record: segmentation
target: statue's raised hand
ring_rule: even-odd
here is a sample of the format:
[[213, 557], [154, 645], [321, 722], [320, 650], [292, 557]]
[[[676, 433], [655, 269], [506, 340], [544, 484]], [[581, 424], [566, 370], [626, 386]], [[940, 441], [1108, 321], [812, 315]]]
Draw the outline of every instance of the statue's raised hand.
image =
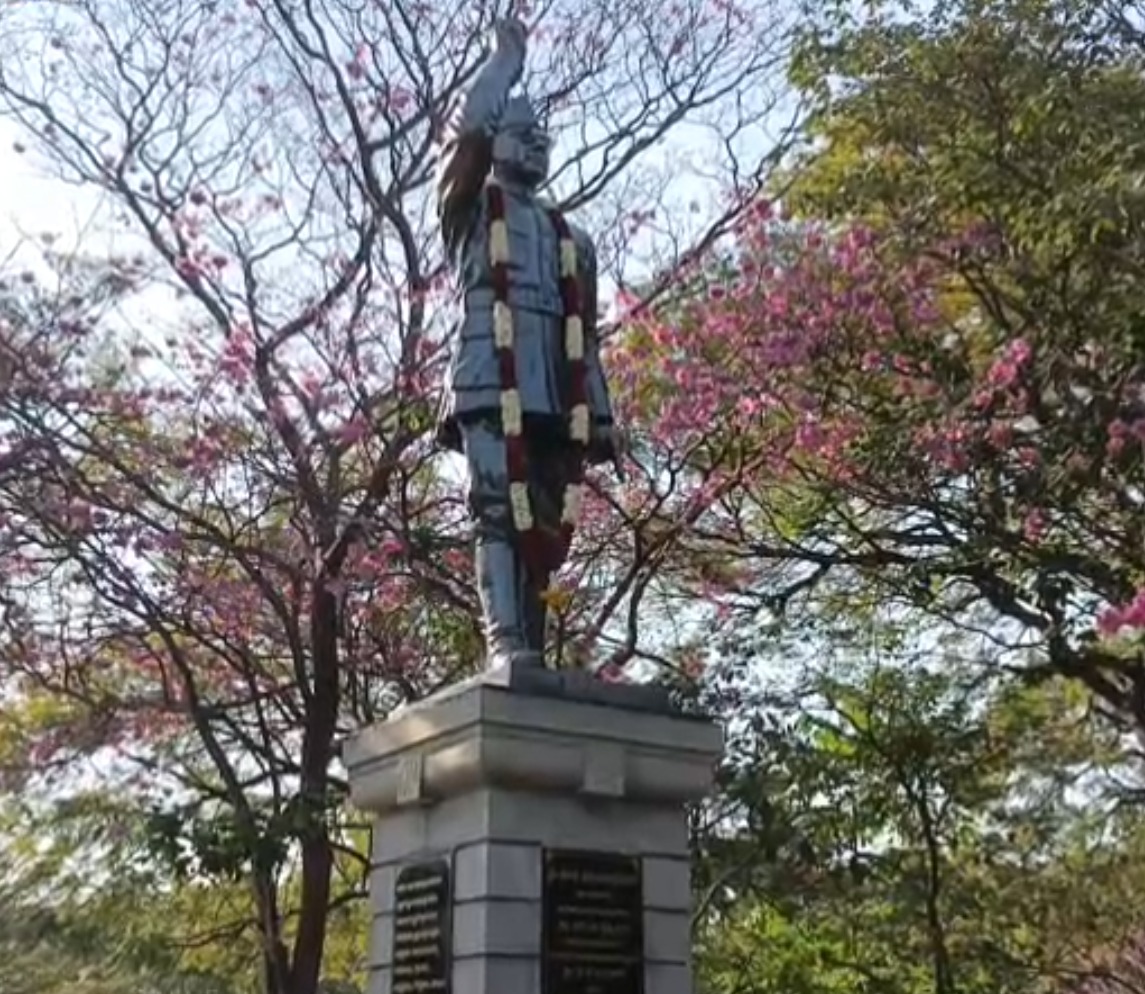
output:
[[516, 18], [509, 17], [500, 19], [495, 23], [493, 35], [494, 50], [497, 54], [510, 59], [516, 64], [523, 65], [526, 53], [528, 30], [524, 23]]

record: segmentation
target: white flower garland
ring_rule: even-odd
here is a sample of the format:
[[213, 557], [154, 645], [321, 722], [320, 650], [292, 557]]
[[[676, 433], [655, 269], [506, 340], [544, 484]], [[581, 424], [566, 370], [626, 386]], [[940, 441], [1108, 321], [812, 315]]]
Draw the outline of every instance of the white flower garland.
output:
[[[502, 387], [500, 402], [502, 429], [507, 440], [513, 441], [522, 438], [523, 416], [519, 389], [514, 385]], [[521, 533], [528, 532], [536, 525], [526, 480], [511, 480], [509, 497], [515, 530]], [[585, 353], [584, 325], [581, 313], [566, 313], [564, 320], [564, 337], [565, 357], [569, 362], [577, 365], [582, 376]], [[511, 351], [515, 348], [515, 332], [512, 310], [507, 300], [497, 299], [493, 307], [494, 344], [497, 349]], [[507, 267], [510, 262], [510, 240], [506, 217], [496, 215], [491, 221], [489, 236], [490, 260], [494, 267]], [[590, 436], [590, 413], [587, 403], [577, 402], [569, 413], [569, 434], [574, 442], [587, 447]], [[583, 486], [578, 482], [567, 485], [562, 500], [561, 523], [567, 530], [573, 528], [579, 517]], [[566, 230], [559, 241], [560, 275], [562, 280], [575, 279], [578, 274], [576, 242]]]

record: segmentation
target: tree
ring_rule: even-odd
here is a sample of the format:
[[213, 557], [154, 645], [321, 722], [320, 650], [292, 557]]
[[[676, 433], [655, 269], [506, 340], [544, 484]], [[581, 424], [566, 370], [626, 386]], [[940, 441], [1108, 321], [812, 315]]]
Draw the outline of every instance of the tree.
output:
[[1082, 681], [1118, 721], [1145, 730], [1145, 671], [1141, 649], [1143, 412], [1140, 323], [1144, 209], [1138, 188], [1143, 100], [1139, 38], [1126, 34], [1123, 4], [969, 0], [938, 5], [924, 16], [886, 4], [856, 23], [844, 12], [807, 37], [794, 76], [818, 104], [806, 153], [792, 165], [785, 210], [761, 203], [724, 254], [682, 275], [677, 296], [656, 313], [635, 314], [621, 361], [637, 410], [657, 419], [643, 445], [653, 469], [645, 477], [646, 536], [661, 543], [684, 590], [708, 590], [723, 603], [723, 619], [853, 609], [976, 633], [1005, 648], [996, 662], [1034, 680], [1058, 674]]
[[713, 698], [742, 717], [733, 740], [718, 817], [709, 825], [700, 876], [704, 896], [699, 955], [707, 989], [720, 994], [803, 994], [1029, 992], [1066, 989], [1083, 979], [1128, 980], [1131, 974], [1093, 959], [1094, 948], [1113, 948], [1138, 934], [1141, 917], [1140, 853], [1144, 838], [1139, 810], [1121, 807], [1121, 778], [1133, 768], [1116, 735], [1088, 712], [1084, 690], [1065, 682], [1024, 689], [946, 654], [915, 657], [913, 648], [887, 655], [876, 645], [843, 647], [765, 690], [746, 688], [734, 669], [723, 671]]
[[[257, 959], [258, 941], [246, 942], [245, 958], [239, 951], [233, 960], [203, 956], [197, 949], [197, 938], [231, 924], [223, 909], [236, 897], [201, 888], [172, 892], [164, 870], [148, 858], [136, 817], [110, 794], [92, 791], [49, 810], [6, 800], [0, 813], [4, 877], [0, 910], [0, 985], [11, 994], [147, 994], [166, 990], [181, 994], [243, 994], [256, 988], [242, 981], [252, 974], [250, 963]], [[242, 934], [228, 933], [231, 946]]]
[[[481, 42], [497, 10], [481, 5], [86, 0], [18, 5], [6, 15], [0, 105], [28, 131], [27, 145], [66, 180], [103, 193], [135, 241], [103, 269], [111, 313], [94, 308], [85, 288], [24, 287], [3, 328], [7, 377], [0, 393], [0, 429], [21, 472], [0, 474], [0, 542], [8, 578], [0, 650], [5, 761], [18, 786], [68, 792], [76, 766], [93, 755], [148, 816], [155, 845], [183, 877], [248, 888], [267, 992], [314, 994], [320, 981], [331, 909], [360, 891], [368, 859], [349, 813], [337, 753], [340, 736], [476, 665], [479, 649], [460, 501], [427, 442], [449, 311], [427, 199], [435, 128], [479, 61]], [[676, 211], [648, 151], [682, 135], [683, 126], [714, 127], [734, 152], [768, 97], [776, 42], [767, 6], [681, 2], [666, 19], [655, 4], [570, 2], [546, 8], [538, 20], [536, 79], [559, 141], [553, 187], [564, 207], [581, 209], [605, 230], [604, 259], [612, 261], [655, 207], [675, 220], [662, 243], [685, 248], [728, 220]], [[752, 191], [766, 178], [754, 163], [724, 158]], [[602, 626], [616, 606], [603, 597], [591, 607]], [[54, 269], [75, 268], [66, 256], [49, 254]]]

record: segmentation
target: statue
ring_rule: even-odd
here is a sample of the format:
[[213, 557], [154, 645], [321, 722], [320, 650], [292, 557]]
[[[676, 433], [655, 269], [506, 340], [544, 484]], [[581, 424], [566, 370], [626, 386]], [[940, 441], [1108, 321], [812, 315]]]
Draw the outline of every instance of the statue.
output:
[[618, 459], [610, 400], [597, 346], [597, 272], [594, 243], [536, 195], [549, 170], [550, 139], [526, 95], [509, 96], [524, 71], [527, 31], [521, 22], [508, 18], [496, 24], [493, 49], [447, 122], [439, 149], [438, 220], [464, 314], [457, 329], [438, 432], [439, 443], [466, 456], [469, 509], [476, 531], [476, 567], [489, 666], [543, 666], [546, 608], [544, 594], [567, 553], [576, 519], [584, 466]]

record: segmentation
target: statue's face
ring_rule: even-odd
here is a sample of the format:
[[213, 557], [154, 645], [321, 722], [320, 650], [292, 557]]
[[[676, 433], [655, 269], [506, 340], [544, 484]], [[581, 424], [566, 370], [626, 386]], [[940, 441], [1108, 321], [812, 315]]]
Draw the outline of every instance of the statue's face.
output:
[[499, 130], [494, 138], [493, 155], [495, 167], [507, 177], [532, 187], [539, 186], [549, 173], [551, 140], [544, 130], [536, 126], [510, 125]]

